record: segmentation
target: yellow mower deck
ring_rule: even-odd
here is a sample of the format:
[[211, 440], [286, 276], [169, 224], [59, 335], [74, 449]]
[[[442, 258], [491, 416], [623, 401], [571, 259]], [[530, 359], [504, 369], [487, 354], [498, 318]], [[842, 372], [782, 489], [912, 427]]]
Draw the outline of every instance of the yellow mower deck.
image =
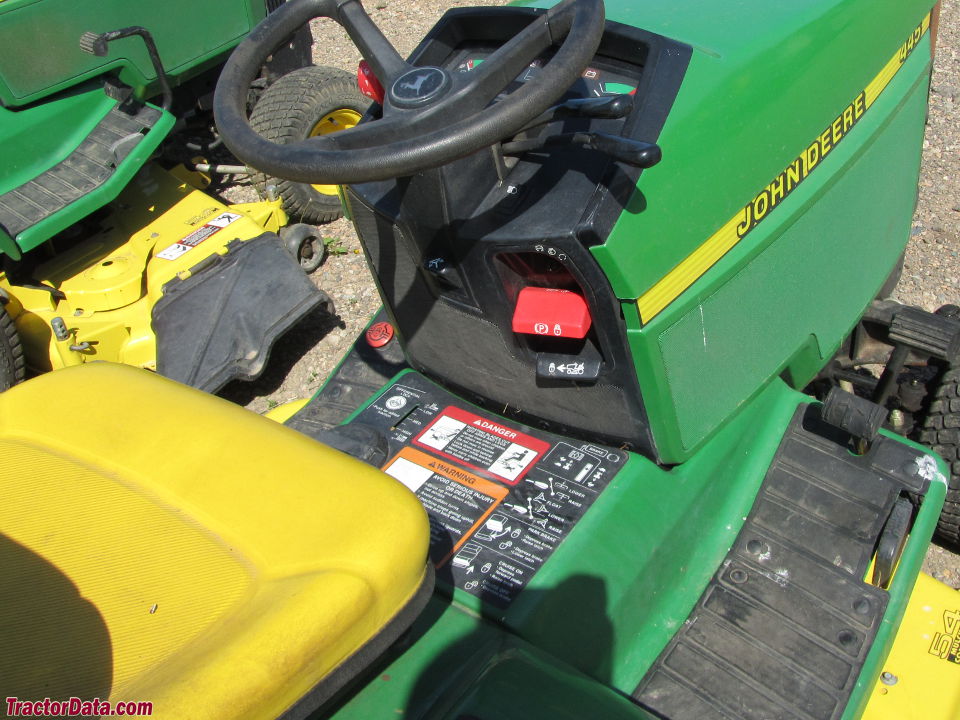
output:
[[[275, 232], [288, 221], [279, 200], [227, 206], [155, 165], [147, 165], [110, 206], [111, 213], [102, 220], [97, 232], [38, 266], [29, 281], [17, 284], [0, 272], [0, 288], [12, 297], [6, 308], [15, 320], [29, 367], [38, 373], [100, 359], [156, 369], [156, 338], [151, 327], [151, 312], [168, 281], [189, 275], [189, 269], [214, 253], [225, 254], [227, 244], [235, 239], [250, 240], [267, 231]], [[57, 317], [62, 318], [68, 336], [57, 339], [51, 325]], [[66, 296], [60, 300], [51, 288]]]
[[0, 395], [0, 493], [0, 553], [5, 574], [0, 609], [0, 633], [5, 641], [0, 666], [6, 696], [29, 700], [78, 698], [152, 702], [154, 718], [276, 717], [311, 692], [323, 694], [332, 672], [378, 636], [405, 607], [424, 599], [428, 525], [422, 506], [404, 486], [369, 466], [224, 401], [133, 368], [99, 363], [39, 377]]
[[863, 717], [864, 720], [948, 720], [960, 719], [960, 593], [922, 573], [918, 578], [891, 652], [886, 661], [880, 681], [876, 684]]

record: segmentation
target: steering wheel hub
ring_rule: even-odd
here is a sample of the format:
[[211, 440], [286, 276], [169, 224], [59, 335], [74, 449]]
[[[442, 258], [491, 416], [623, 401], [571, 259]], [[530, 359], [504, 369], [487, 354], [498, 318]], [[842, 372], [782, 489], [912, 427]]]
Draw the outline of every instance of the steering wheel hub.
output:
[[450, 79], [449, 74], [440, 68], [430, 66], [414, 68], [397, 78], [390, 88], [390, 99], [393, 104], [399, 107], [416, 107], [427, 103], [441, 95], [450, 86]]

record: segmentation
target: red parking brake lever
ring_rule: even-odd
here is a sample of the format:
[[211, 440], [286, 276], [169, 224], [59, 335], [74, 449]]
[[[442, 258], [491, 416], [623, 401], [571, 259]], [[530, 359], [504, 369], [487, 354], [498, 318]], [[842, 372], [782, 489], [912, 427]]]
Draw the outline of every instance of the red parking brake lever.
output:
[[512, 320], [512, 328], [515, 333], [571, 338], [584, 338], [592, 325], [589, 309], [585, 300], [580, 294], [567, 290], [537, 287], [524, 287], [519, 294]]

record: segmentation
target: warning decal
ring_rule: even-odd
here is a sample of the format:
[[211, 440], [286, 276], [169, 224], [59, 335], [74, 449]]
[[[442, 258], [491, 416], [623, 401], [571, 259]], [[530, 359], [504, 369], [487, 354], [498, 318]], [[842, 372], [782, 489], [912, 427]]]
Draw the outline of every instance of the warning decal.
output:
[[937, 632], [934, 636], [928, 653], [953, 663], [960, 664], [960, 611], [956, 610], [950, 611], [944, 610], [943, 615], [943, 632]]
[[438, 569], [437, 580], [503, 609], [511, 603], [559, 547], [627, 460], [625, 452], [514, 425], [487, 413], [454, 404], [458, 399], [413, 372], [387, 388], [352, 420], [376, 429], [386, 437], [390, 451], [383, 469], [414, 492], [428, 513], [431, 535], [430, 557]]
[[475, 468], [487, 471], [514, 486], [524, 475], [528, 467], [549, 449], [549, 444], [513, 429], [449, 405], [414, 441], [418, 445], [432, 449], [447, 457], [464, 463]]
[[156, 257], [168, 260], [175, 260], [203, 242], [208, 238], [239, 219], [241, 215], [225, 211], [198, 228], [177, 242], [169, 246], [157, 254]]
[[411, 489], [427, 509], [431, 528], [430, 559], [438, 566], [443, 565], [463, 544], [467, 536], [479, 528], [507, 493], [506, 488], [433, 458], [413, 448], [404, 448], [383, 470]]

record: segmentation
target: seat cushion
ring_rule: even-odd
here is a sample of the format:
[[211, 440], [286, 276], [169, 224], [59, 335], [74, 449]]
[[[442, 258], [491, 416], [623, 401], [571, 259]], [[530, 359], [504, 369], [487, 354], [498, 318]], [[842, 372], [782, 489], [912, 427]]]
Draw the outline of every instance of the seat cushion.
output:
[[230, 403], [131, 367], [94, 363], [41, 376], [0, 395], [0, 570], [4, 578], [0, 592], [0, 672], [7, 695], [24, 699], [67, 698], [151, 701], [157, 717], [222, 717], [226, 706], [231, 717], [277, 717], [379, 633], [417, 594], [425, 575], [429, 525], [420, 503], [404, 486], [377, 470]]

